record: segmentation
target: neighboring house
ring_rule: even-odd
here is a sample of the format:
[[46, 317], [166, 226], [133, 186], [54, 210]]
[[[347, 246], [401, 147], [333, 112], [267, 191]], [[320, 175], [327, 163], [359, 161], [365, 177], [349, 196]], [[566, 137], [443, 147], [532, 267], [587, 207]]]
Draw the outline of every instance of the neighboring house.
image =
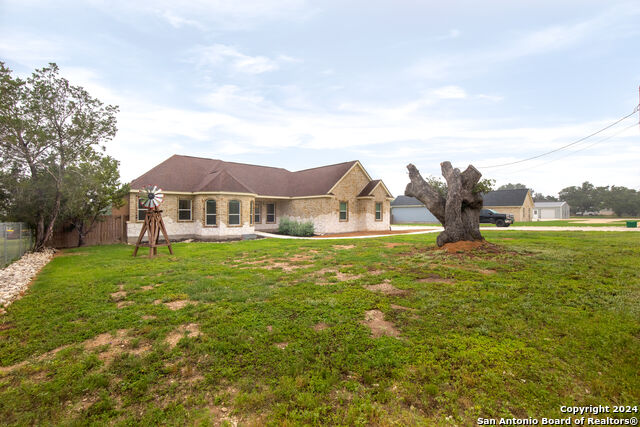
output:
[[415, 198], [407, 196], [397, 196], [391, 203], [391, 224], [416, 223], [439, 223], [435, 216], [430, 212], [422, 202]]
[[380, 230], [388, 230], [390, 226], [390, 201], [392, 197], [382, 180], [372, 180], [359, 161], [354, 161], [293, 172], [280, 168], [221, 161], [213, 159], [174, 155], [149, 171], [132, 181], [129, 199], [130, 220], [127, 224], [128, 242], [135, 242], [140, 232], [146, 210], [139, 205], [138, 192], [147, 185], [155, 185], [163, 189], [165, 196], [162, 206], [163, 217], [170, 239], [194, 238], [204, 240], [214, 240], [236, 238], [259, 231], [277, 230], [280, 219], [285, 217], [301, 221], [313, 221], [316, 234]]
[[485, 209], [492, 209], [500, 213], [510, 214], [514, 215], [514, 221], [521, 222], [532, 221], [534, 204], [532, 197], [528, 189], [515, 189], [511, 190], [500, 190], [487, 193], [483, 195], [483, 204]]
[[568, 219], [570, 215], [570, 207], [567, 202], [563, 201], [556, 202], [534, 202], [533, 218], [534, 220], [545, 219]]

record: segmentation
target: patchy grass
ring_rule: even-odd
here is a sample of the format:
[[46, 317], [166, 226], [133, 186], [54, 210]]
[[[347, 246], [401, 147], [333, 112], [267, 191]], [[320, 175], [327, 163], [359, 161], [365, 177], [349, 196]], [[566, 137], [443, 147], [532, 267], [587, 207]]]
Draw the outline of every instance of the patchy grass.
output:
[[640, 252], [636, 233], [533, 233], [510, 231], [487, 236], [498, 248], [451, 254], [434, 248], [435, 234], [341, 241], [260, 240], [219, 244], [195, 243], [174, 245], [175, 255], [161, 254], [157, 259], [131, 258], [132, 248], [119, 245], [96, 247], [67, 251], [46, 266], [27, 294], [0, 317], [0, 418], [3, 424], [154, 424], [191, 425], [248, 424], [430, 425], [472, 424], [477, 417], [561, 416], [560, 405], [637, 405], [640, 400]]

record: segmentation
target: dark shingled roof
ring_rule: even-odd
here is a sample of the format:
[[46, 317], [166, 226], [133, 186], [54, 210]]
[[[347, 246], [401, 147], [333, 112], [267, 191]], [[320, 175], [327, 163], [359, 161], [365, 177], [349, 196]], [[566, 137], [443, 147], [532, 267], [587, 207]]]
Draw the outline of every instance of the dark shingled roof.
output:
[[371, 195], [371, 193], [381, 180], [371, 180], [363, 189], [358, 195], [358, 197], [362, 197]]
[[519, 206], [523, 205], [529, 190], [527, 189], [515, 189], [511, 190], [500, 190], [487, 193], [483, 195], [483, 206]]
[[425, 205], [417, 199], [412, 197], [401, 195], [402, 196], [398, 196], [391, 202], [391, 206], [419, 206], [424, 207]]
[[[132, 189], [138, 189], [148, 185], [156, 185], [166, 191], [199, 192], [214, 192], [221, 191], [228, 192], [253, 193], [264, 196], [277, 196], [288, 197], [326, 195], [357, 161], [347, 162], [293, 172], [280, 168], [229, 162], [213, 159], [174, 155], [160, 164], [134, 180], [130, 184]], [[365, 188], [369, 187], [375, 181], [371, 181]]]

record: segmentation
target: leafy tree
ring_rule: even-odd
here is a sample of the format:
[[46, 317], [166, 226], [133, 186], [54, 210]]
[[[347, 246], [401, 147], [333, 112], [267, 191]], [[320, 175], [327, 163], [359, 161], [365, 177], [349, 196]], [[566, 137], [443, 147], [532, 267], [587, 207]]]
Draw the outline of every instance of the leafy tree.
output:
[[630, 215], [636, 217], [640, 212], [640, 193], [636, 190], [627, 188], [623, 186], [611, 186], [610, 190], [604, 196], [606, 205], [612, 209], [617, 216]]
[[559, 193], [560, 200], [565, 201], [569, 204], [572, 213], [598, 210], [601, 202], [596, 195], [596, 189], [594, 185], [587, 181], [586, 181], [580, 186], [573, 186], [562, 189]]
[[[25, 195], [36, 196], [42, 203], [30, 203], [26, 211], [22, 205], [16, 212], [19, 218], [35, 226], [36, 236], [34, 249], [41, 250], [50, 238], [61, 213], [65, 178], [69, 169], [91, 159], [96, 149], [115, 136], [117, 107], [104, 104], [91, 96], [81, 87], [73, 86], [65, 79], [59, 76], [59, 70], [56, 64], [36, 70], [25, 80], [12, 77], [10, 69], [0, 62], [0, 153], [3, 164], [10, 164], [19, 169], [21, 192]], [[47, 194], [41, 194], [46, 189]]]
[[559, 201], [557, 197], [549, 195], [547, 196], [541, 193], [534, 193], [533, 198], [534, 202], [548, 202]]
[[111, 157], [96, 154], [93, 159], [68, 168], [63, 187], [63, 209], [61, 213], [61, 219], [70, 222], [78, 232], [78, 246], [83, 246], [85, 238], [102, 216], [109, 214], [109, 209], [113, 207], [118, 208], [124, 204], [124, 197], [129, 191], [129, 185], [120, 185], [118, 168], [119, 162]]
[[530, 188], [524, 184], [518, 183], [514, 184], [512, 183], [509, 183], [502, 185], [496, 190], [504, 190], [525, 189], [529, 189], [532, 195], [534, 194], [534, 189]]

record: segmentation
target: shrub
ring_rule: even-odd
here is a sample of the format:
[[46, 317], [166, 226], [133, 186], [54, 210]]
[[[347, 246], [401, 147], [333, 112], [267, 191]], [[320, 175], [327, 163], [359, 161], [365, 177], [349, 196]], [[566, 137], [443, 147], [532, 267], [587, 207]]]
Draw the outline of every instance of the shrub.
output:
[[304, 237], [313, 236], [315, 231], [313, 223], [309, 221], [305, 222], [300, 222], [286, 218], [282, 218], [280, 221], [278, 231], [281, 234]]

